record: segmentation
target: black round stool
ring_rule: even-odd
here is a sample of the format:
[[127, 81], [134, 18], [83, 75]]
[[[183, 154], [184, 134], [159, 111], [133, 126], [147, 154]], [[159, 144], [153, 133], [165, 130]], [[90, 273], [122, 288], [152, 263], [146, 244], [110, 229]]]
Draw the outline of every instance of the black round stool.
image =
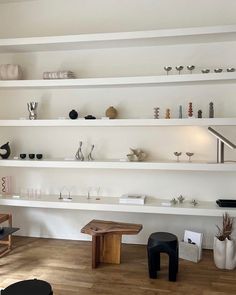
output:
[[178, 238], [173, 234], [165, 232], [157, 232], [151, 234], [148, 240], [147, 250], [148, 254], [149, 277], [154, 279], [157, 278], [157, 273], [160, 269], [160, 253], [167, 253], [169, 256], [169, 281], [176, 281], [176, 276], [178, 272], [178, 262], [179, 258], [178, 243]]
[[51, 286], [48, 282], [42, 280], [32, 279], [33, 280], [28, 280], [20, 281], [9, 286], [8, 287], [1, 291], [1, 295], [49, 295], [53, 295], [53, 292]]

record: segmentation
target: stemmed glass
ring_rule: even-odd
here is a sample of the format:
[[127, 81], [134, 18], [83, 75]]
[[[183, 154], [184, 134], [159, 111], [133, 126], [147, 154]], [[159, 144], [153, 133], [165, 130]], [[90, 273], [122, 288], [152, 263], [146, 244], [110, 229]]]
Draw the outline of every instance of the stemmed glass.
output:
[[193, 65], [189, 65], [191, 66], [187, 66], [187, 68], [190, 72], [191, 75], [192, 73], [192, 72], [195, 68], [195, 66]]
[[170, 66], [165, 66], [164, 69], [166, 72], [168, 76], [169, 73], [172, 69], [172, 67]]
[[186, 153], [186, 154], [189, 158], [189, 162], [191, 162], [191, 158], [194, 154], [195, 153], [187, 152]]
[[177, 158], [177, 162], [179, 162], [179, 156], [183, 153], [181, 152], [174, 152], [174, 154]]
[[185, 68], [182, 66], [176, 66], [176, 69], [179, 73], [180, 76], [180, 72]]

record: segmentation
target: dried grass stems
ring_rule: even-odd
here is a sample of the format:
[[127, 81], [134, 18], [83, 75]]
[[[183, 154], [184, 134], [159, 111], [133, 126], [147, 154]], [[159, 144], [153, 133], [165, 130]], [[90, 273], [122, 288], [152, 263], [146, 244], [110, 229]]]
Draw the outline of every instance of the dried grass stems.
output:
[[218, 230], [218, 232], [216, 236], [219, 240], [223, 241], [227, 238], [229, 240], [231, 240], [231, 236], [233, 229], [234, 218], [229, 216], [229, 214], [228, 213], [224, 213], [223, 216], [222, 228], [220, 228], [217, 224], [216, 226]]

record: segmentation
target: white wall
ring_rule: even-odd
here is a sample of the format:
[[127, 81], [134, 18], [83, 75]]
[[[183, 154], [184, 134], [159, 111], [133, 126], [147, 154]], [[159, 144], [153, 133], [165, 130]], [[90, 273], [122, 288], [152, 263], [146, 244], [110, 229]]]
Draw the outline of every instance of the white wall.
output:
[[[233, 24], [236, 16], [236, 2], [215, 0], [199, 1], [187, 0], [171, 1], [131, 0], [127, 1], [103, 0], [97, 1], [67, 0], [35, 0], [0, 4], [0, 37], [38, 36], [139, 30], [226, 24]], [[68, 89], [0, 90], [1, 105], [0, 112], [0, 119], [17, 119], [28, 115], [26, 103], [33, 100], [39, 101], [39, 118], [56, 118], [67, 115], [72, 108], [78, 109], [81, 116], [91, 113], [99, 117], [103, 116], [106, 108], [113, 105], [119, 110], [119, 118], [153, 118], [153, 106], [160, 106], [162, 118], [166, 108], [170, 107], [173, 118], [178, 116], [178, 106], [183, 104], [185, 117], [188, 103], [193, 102], [195, 114], [201, 108], [204, 116], [208, 117], [208, 106], [210, 101], [214, 101], [216, 117], [236, 117], [235, 95], [236, 84], [226, 83], [210, 83], [141, 87], [119, 87]], [[215, 139], [202, 127], [121, 128], [1, 128], [1, 144], [10, 140], [14, 156], [24, 152], [42, 153], [48, 157], [73, 157], [81, 139], [87, 144], [95, 143], [95, 159], [115, 159], [124, 158], [130, 147], [140, 147], [148, 152], [150, 160], [164, 161], [174, 160], [173, 151], [191, 151], [195, 153], [193, 161], [215, 161]], [[0, 54], [0, 63], [17, 63], [21, 65], [26, 79], [40, 79], [43, 71], [67, 69], [73, 70], [80, 77], [102, 77], [164, 74], [163, 65], [196, 65], [196, 72], [200, 72], [201, 68], [234, 67], [236, 42], [231, 42], [143, 47], [80, 50], [76, 51], [5, 54]], [[14, 179], [14, 187], [15, 193], [27, 188], [39, 188], [45, 192], [57, 194], [62, 186], [74, 187], [74, 194], [84, 194], [89, 186], [101, 186], [101, 195], [118, 196], [124, 193], [142, 193], [159, 198], [170, 199], [182, 194], [188, 199], [209, 200], [213, 201], [220, 197], [235, 197], [235, 173], [126, 171], [92, 170], [19, 169], [9, 168], [0, 170], [0, 175], [12, 175]], [[79, 239], [88, 238], [78, 233], [81, 227], [92, 218], [97, 218], [144, 223], [144, 230], [140, 235], [124, 239], [128, 242], [145, 243], [149, 234], [154, 231], [168, 230], [181, 236], [187, 224], [189, 229], [205, 232], [205, 247], [211, 247], [216, 223], [220, 222], [220, 218], [180, 217], [182, 216], [88, 212], [61, 210], [49, 210], [14, 208], [1, 208], [6, 211], [13, 210], [15, 224], [21, 227], [21, 234], [25, 235]], [[216, 128], [236, 143], [235, 127]], [[226, 159], [236, 159], [236, 152], [226, 149]], [[188, 158], [183, 154], [183, 161]]]

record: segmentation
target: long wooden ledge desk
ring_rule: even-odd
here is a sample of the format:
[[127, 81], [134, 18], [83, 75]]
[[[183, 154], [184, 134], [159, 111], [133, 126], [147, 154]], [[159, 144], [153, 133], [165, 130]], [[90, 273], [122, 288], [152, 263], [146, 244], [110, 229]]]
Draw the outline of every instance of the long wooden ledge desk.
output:
[[81, 229], [81, 232], [92, 236], [92, 268], [96, 268], [100, 262], [120, 264], [121, 243], [123, 234], [130, 235], [134, 235], [139, 233], [142, 229], [142, 225], [138, 224], [123, 223], [117, 222], [108, 221], [100, 220], [92, 220], [86, 225]]
[[[0, 240], [2, 240], [6, 238], [13, 233], [19, 230], [19, 228], [9, 227], [0, 227]], [[4, 247], [4, 249], [0, 251], [0, 257], [1, 257], [6, 254], [10, 252], [11, 250], [11, 244], [10, 246], [7, 240], [6, 243], [6, 247]], [[5, 241], [1, 241], [1, 244], [5, 243], [3, 242]]]

